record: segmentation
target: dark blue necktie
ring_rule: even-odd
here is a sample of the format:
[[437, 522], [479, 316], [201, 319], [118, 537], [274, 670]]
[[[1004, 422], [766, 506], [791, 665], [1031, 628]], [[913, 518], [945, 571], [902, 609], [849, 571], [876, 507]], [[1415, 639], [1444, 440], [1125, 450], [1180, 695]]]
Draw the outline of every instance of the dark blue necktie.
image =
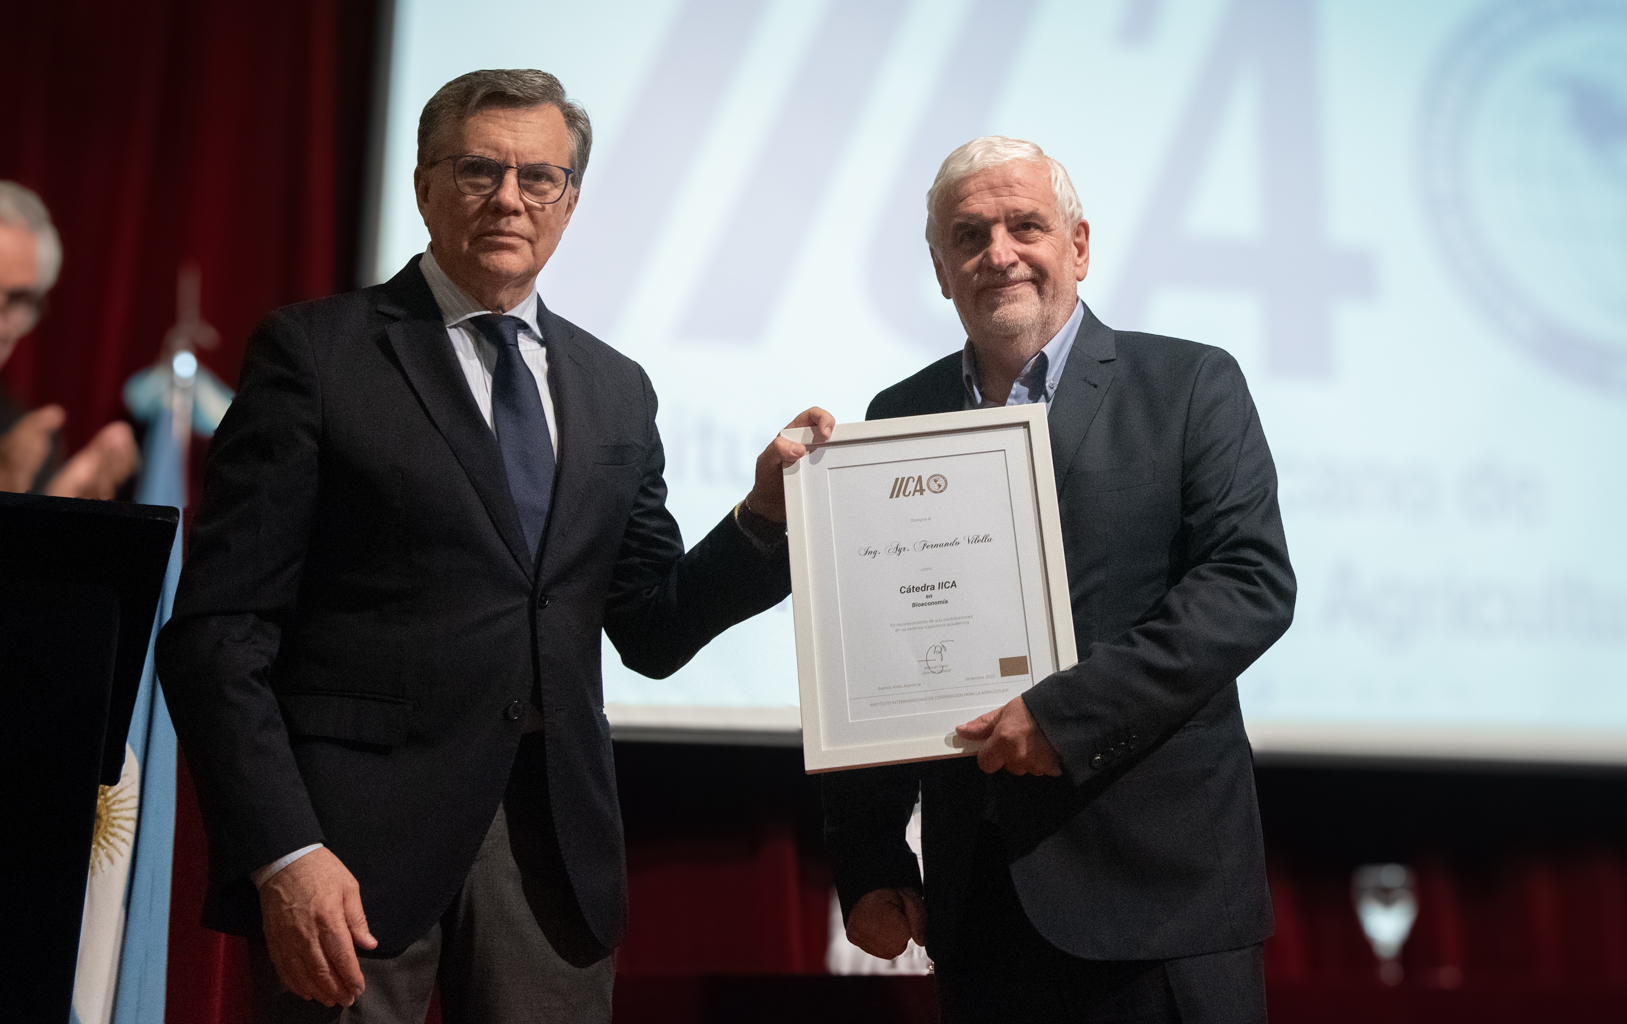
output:
[[493, 426], [506, 470], [508, 483], [533, 561], [537, 557], [549, 512], [556, 464], [550, 432], [536, 379], [519, 352], [519, 332], [525, 323], [517, 317], [484, 313], [468, 321], [497, 347], [497, 358], [492, 378], [492, 412]]

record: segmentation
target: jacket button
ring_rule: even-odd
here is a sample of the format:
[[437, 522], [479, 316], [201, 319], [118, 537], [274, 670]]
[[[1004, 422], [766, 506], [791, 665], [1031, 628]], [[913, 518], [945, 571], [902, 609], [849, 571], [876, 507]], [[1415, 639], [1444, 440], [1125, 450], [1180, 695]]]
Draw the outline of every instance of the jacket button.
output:
[[516, 699], [509, 702], [504, 710], [504, 717], [511, 722], [518, 721], [522, 713], [522, 702]]
[[550, 599], [546, 596], [539, 596], [537, 602], [538, 609], [545, 609], [551, 604]]
[[1090, 763], [1090, 767], [1098, 769], [1103, 765], [1103, 757], [1099, 754], [1092, 757]]

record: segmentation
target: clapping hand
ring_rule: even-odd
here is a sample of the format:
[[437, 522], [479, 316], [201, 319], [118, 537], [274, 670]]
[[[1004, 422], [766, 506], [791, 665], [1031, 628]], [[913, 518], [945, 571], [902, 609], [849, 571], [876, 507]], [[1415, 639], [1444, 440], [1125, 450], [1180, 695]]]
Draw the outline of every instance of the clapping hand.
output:
[[125, 422], [116, 421], [105, 426], [53, 476], [47, 487], [47, 493], [51, 495], [106, 500], [111, 499], [120, 487], [138, 468], [140, 459], [131, 429]]
[[[105, 426], [50, 479], [45, 490], [48, 495], [109, 500], [139, 466], [140, 458], [131, 429], [126, 423], [116, 421]], [[31, 411], [19, 419], [10, 430], [0, 435], [0, 491], [27, 492], [52, 449], [53, 434], [63, 427], [66, 417], [61, 406], [52, 404]]]

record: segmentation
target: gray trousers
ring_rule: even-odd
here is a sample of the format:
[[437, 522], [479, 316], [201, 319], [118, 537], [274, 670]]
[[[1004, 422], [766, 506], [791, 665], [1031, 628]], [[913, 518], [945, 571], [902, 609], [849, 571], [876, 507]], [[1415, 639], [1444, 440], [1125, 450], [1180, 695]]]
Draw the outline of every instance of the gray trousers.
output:
[[459, 894], [427, 934], [394, 959], [360, 959], [367, 988], [351, 1008], [329, 1008], [284, 991], [261, 937], [249, 942], [257, 1024], [304, 1024], [311, 1021], [349, 1024], [423, 1024], [433, 989], [438, 980], [445, 1024], [528, 1022], [539, 1024], [609, 1024], [614, 973], [613, 952], [598, 945], [586, 927], [564, 871], [545, 794], [539, 799], [532, 790], [541, 786], [541, 733], [525, 736], [514, 774], [510, 787]]

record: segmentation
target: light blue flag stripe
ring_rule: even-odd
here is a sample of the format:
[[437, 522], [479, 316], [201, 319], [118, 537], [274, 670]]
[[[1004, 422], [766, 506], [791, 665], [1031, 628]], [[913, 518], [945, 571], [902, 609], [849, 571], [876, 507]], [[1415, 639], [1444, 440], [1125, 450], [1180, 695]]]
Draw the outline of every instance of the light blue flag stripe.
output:
[[[126, 917], [113, 1019], [114, 1024], [153, 1024], [164, 1020], [176, 787], [176, 737], [155, 671], [152, 639], [150, 643], [128, 739], [141, 770], [139, 821], [126, 898]], [[184, 453], [180, 445], [190, 444], [190, 432], [176, 440], [167, 408], [149, 423], [144, 455], [146, 467], [137, 492], [137, 502], [185, 507]], [[170, 616], [181, 566], [182, 544], [179, 529], [173, 544], [152, 638]]]

